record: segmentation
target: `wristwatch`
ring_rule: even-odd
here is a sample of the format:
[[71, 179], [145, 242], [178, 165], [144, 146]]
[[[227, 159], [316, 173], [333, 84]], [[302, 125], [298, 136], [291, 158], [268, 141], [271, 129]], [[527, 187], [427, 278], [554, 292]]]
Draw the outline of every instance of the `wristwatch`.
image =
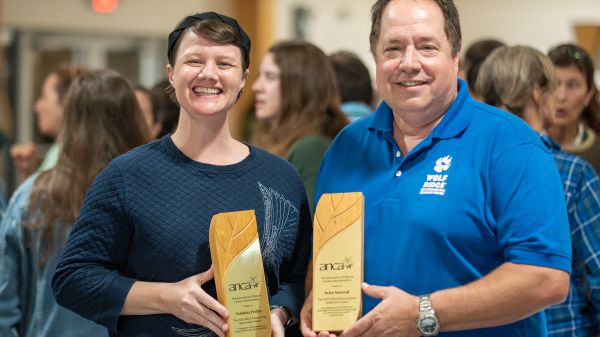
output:
[[429, 336], [434, 336], [438, 335], [440, 325], [437, 316], [436, 316], [431, 304], [430, 295], [420, 295], [419, 298], [419, 314], [417, 320], [417, 328], [422, 336], [428, 337]]
[[269, 307], [270, 311], [272, 311], [279, 308], [283, 310], [287, 317], [287, 319], [285, 323], [284, 321], [283, 327], [287, 329], [290, 326], [294, 323], [294, 317], [290, 310], [287, 307], [279, 305], [272, 305]]

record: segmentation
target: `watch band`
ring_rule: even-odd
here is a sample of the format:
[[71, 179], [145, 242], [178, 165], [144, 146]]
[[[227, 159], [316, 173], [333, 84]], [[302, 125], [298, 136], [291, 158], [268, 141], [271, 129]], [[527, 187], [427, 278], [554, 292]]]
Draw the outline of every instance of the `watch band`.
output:
[[431, 304], [430, 295], [420, 295], [419, 298], [419, 312], [422, 313], [426, 313], [433, 312], [433, 309]]
[[436, 336], [439, 332], [439, 321], [431, 304], [430, 295], [420, 295], [419, 298], [419, 312], [417, 322], [417, 328], [422, 336]]
[[287, 319], [285, 323], [284, 321], [283, 327], [286, 328], [294, 324], [294, 317], [290, 310], [287, 307], [279, 305], [272, 305], [269, 307], [270, 311], [272, 311], [276, 309], [282, 309], [286, 315], [287, 317]]

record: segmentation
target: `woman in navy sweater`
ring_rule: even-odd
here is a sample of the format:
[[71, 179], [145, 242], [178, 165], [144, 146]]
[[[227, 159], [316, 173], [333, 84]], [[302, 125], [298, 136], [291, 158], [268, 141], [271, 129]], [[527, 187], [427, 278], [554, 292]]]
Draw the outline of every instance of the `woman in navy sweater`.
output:
[[167, 72], [174, 94], [181, 109], [177, 130], [172, 134], [118, 157], [94, 181], [59, 263], [52, 283], [57, 301], [68, 308], [109, 328], [110, 336], [226, 336], [228, 310], [216, 301], [208, 238], [210, 220], [216, 213], [255, 209], [270, 301], [273, 336], [283, 337], [285, 325], [297, 317], [304, 296], [303, 287], [309, 253], [310, 215], [302, 181], [292, 166], [283, 159], [232, 138], [228, 126], [228, 112], [238, 99], [248, 75], [250, 40], [234, 19], [211, 12], [186, 17], [169, 36]]

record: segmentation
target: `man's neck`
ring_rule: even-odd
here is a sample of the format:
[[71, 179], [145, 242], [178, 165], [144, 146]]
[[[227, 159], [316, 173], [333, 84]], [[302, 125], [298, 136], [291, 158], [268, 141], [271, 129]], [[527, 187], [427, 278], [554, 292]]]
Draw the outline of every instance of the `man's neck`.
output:
[[432, 121], [423, 124], [415, 123], [411, 123], [402, 118], [398, 114], [393, 114], [393, 135], [403, 155], [407, 154], [432, 132], [432, 131], [439, 123], [444, 118], [444, 113]]

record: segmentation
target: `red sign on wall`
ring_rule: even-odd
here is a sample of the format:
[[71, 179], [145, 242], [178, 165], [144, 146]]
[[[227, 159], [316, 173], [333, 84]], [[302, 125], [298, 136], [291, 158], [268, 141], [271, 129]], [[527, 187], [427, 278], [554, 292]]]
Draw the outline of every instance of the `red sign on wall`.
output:
[[112, 12], [116, 11], [119, 5], [119, 0], [92, 0], [92, 6], [93, 10], [97, 13], [104, 14], [112, 13]]

